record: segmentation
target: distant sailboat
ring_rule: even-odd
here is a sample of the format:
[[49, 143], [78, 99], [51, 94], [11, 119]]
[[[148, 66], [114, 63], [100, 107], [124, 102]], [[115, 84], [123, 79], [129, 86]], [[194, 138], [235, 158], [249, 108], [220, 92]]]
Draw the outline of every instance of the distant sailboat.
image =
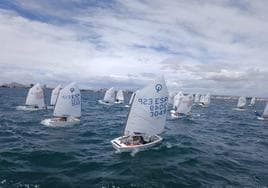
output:
[[205, 100], [205, 95], [201, 95], [200, 97], [199, 104], [201, 106], [204, 104]]
[[195, 94], [194, 103], [199, 103], [200, 101], [200, 94], [198, 93]]
[[28, 94], [26, 100], [26, 106], [17, 106], [17, 110], [27, 110], [31, 111], [38, 110], [46, 109], [44, 98], [44, 93], [42, 88], [40, 84], [38, 83], [33, 86], [33, 87], [29, 89]]
[[174, 96], [173, 105], [172, 109], [175, 110], [176, 110], [177, 107], [181, 101], [183, 97], [184, 96], [182, 92], [181, 91], [179, 92]]
[[186, 96], [182, 96], [180, 100], [176, 105], [175, 103], [175, 109], [177, 110], [172, 110], [171, 113], [171, 118], [174, 119], [180, 118], [191, 115], [191, 110], [193, 103], [193, 97], [192, 95], [188, 95]]
[[63, 86], [59, 85], [53, 89], [51, 93], [50, 107], [49, 105], [48, 107], [49, 109], [53, 109], [56, 103], [56, 101], [60, 92], [60, 90], [63, 88], [61, 87]]
[[129, 102], [126, 106], [125, 104], [125, 107], [130, 107], [130, 106], [132, 103], [135, 93], [134, 91], [131, 95]]
[[111, 106], [112, 105], [115, 103], [115, 91], [113, 87], [107, 90], [103, 99], [104, 100], [98, 100], [99, 103], [102, 104]]
[[268, 120], [268, 103], [267, 101], [263, 114], [261, 115], [256, 112], [257, 118], [259, 120]]
[[209, 93], [203, 97], [201, 105], [203, 107], [208, 107], [210, 104], [210, 94]]
[[242, 111], [246, 110], [245, 109], [246, 103], [246, 98], [244, 97], [239, 97], [237, 105], [237, 109], [236, 107], [235, 110]]
[[165, 125], [167, 108], [168, 102], [168, 92], [164, 78], [162, 78], [154, 81], [150, 84], [144, 88], [136, 92], [135, 92], [127, 120], [124, 130], [124, 135], [113, 140], [111, 142], [113, 146], [116, 150], [121, 152], [137, 150], [142, 150], [153, 146], [161, 142], [162, 138], [158, 134], [162, 133], [164, 129]]
[[116, 104], [123, 104], [124, 102], [124, 95], [122, 90], [119, 90], [117, 93], [115, 101]]
[[72, 125], [76, 124], [80, 122], [81, 112], [81, 94], [79, 89], [75, 83], [71, 83], [65, 87], [61, 90], [60, 91], [54, 110], [53, 114], [54, 118], [46, 119], [42, 121], [41, 120], [41, 124], [48, 126], [61, 126]]
[[256, 97], [252, 97], [252, 98], [249, 105], [247, 106], [254, 106], [256, 101]]

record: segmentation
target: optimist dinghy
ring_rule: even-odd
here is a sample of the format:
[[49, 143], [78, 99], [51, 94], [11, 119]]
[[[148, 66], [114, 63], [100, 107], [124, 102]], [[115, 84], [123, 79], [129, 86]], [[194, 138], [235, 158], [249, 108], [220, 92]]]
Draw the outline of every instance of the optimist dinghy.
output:
[[200, 103], [202, 107], [208, 107], [210, 104], [210, 95], [208, 92], [208, 94], [204, 96], [201, 103]]
[[37, 84], [33, 86], [33, 87], [29, 89], [28, 94], [26, 100], [26, 106], [17, 106], [16, 109], [18, 110], [33, 111], [46, 109], [44, 98], [44, 95], [43, 90], [40, 84], [38, 82]]
[[115, 104], [123, 104], [124, 102], [124, 95], [122, 90], [119, 90], [117, 93], [115, 101]]
[[103, 99], [104, 100], [98, 100], [99, 104], [107, 105], [110, 106], [114, 104], [115, 102], [115, 91], [113, 87], [107, 90]]
[[237, 105], [237, 109], [236, 107], [235, 110], [240, 111], [245, 111], [246, 102], [246, 98], [241, 96], [242, 97], [239, 97]]
[[80, 91], [76, 84], [72, 83], [61, 89], [54, 109], [54, 118], [46, 119], [42, 121], [41, 120], [41, 124], [48, 126], [64, 126], [73, 125], [79, 123], [80, 123], [81, 111], [81, 96]]
[[160, 143], [162, 139], [158, 134], [162, 133], [164, 129], [166, 119], [166, 115], [168, 102], [168, 91], [163, 77], [154, 81], [150, 84], [144, 88], [136, 92], [135, 92], [126, 123], [123, 136], [116, 138], [111, 141], [112, 145], [117, 151], [122, 152], [129, 152], [137, 150], [144, 150], [148, 148], [152, 147]]
[[256, 112], [255, 112], [257, 116], [258, 121], [259, 120], [263, 120], [261, 121], [266, 120], [268, 120], [268, 103], [267, 101], [263, 114], [261, 115]]
[[252, 98], [249, 105], [247, 106], [251, 107], [254, 106], [256, 101], [256, 97], [252, 97]]
[[133, 92], [130, 98], [129, 102], [130, 103], [124, 106], [128, 108], [131, 106], [133, 99], [133, 98], [135, 94], [135, 92]]
[[63, 86], [59, 85], [53, 89], [51, 95], [50, 106], [46, 107], [49, 109], [54, 109], [57, 99], [61, 89], [63, 88], [61, 87]]
[[200, 96], [202, 96], [198, 93], [195, 94], [194, 103], [198, 103], [197, 104], [200, 102]]
[[193, 103], [193, 96], [191, 95], [186, 95], [188, 96], [183, 96], [180, 101], [176, 104], [175, 105], [176, 110], [172, 110], [171, 113], [171, 118], [174, 119], [190, 116], [191, 114], [191, 110]]

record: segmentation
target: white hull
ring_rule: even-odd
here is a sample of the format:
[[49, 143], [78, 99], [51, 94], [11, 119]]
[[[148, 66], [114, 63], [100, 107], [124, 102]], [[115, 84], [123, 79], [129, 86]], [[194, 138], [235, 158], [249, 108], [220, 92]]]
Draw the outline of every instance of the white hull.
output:
[[47, 108], [35, 108], [32, 106], [18, 106], [17, 105], [16, 110], [29, 111], [33, 111], [44, 110]]
[[122, 142], [121, 140], [126, 138], [129, 136], [123, 136], [116, 138], [111, 141], [113, 148], [120, 152], [125, 152], [140, 151], [145, 150], [154, 146], [158, 144], [160, 144], [163, 139], [159, 136], [158, 135], [154, 135], [155, 139], [154, 141], [145, 144], [133, 145], [127, 145], [123, 143]]
[[49, 110], [54, 109], [55, 106], [47, 106], [47, 109], [51, 109]]
[[115, 104], [123, 104], [125, 102], [121, 101], [115, 101]]
[[42, 125], [54, 127], [69, 126], [73, 125], [78, 124], [80, 123], [80, 119], [76, 118], [72, 118], [74, 117], [70, 118], [67, 118], [67, 121], [59, 121], [59, 118], [53, 118], [42, 120], [41, 123]]
[[130, 108], [130, 105], [126, 105], [123, 107]]
[[234, 108], [234, 110], [239, 111], [245, 111], [247, 109], [243, 108]]
[[264, 118], [264, 117], [257, 116], [257, 119], [263, 121], [267, 121], [268, 119], [268, 118]]
[[185, 118], [190, 116], [190, 113], [189, 115], [183, 114], [178, 114], [173, 110], [170, 111], [171, 115], [171, 119], [178, 119]]
[[98, 100], [98, 103], [104, 105], [111, 106], [115, 103], [112, 103], [106, 102], [102, 100]]

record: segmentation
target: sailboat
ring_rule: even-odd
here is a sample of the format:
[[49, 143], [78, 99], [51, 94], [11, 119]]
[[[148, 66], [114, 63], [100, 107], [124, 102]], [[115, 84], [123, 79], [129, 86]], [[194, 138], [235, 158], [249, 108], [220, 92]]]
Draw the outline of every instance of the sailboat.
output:
[[139, 91], [135, 92], [126, 123], [123, 133], [123, 136], [116, 138], [111, 141], [112, 145], [117, 151], [122, 152], [128, 152], [138, 150], [143, 150], [149, 148], [158, 144], [162, 141], [162, 137], [158, 135], [164, 131], [168, 101], [168, 92], [164, 78], [156, 79], [156, 80]]
[[183, 97], [184, 96], [182, 92], [181, 91], [177, 93], [174, 97], [173, 102], [173, 106], [171, 111], [169, 112], [174, 113], [175, 113], [175, 112], [181, 101]]
[[246, 110], [245, 109], [246, 103], [246, 98], [242, 96], [240, 97], [239, 97], [237, 105], [237, 109], [236, 107], [235, 110], [242, 111]]
[[79, 89], [75, 83], [74, 82], [61, 89], [54, 109], [53, 118], [47, 119], [41, 121], [41, 124], [48, 126], [63, 126], [72, 125], [76, 124], [80, 122], [81, 112], [81, 94]]
[[124, 106], [128, 108], [131, 106], [135, 93], [134, 91], [131, 95], [129, 102], [127, 105]]
[[200, 101], [200, 94], [198, 93], [195, 94], [194, 103], [199, 103]]
[[44, 95], [43, 90], [40, 84], [38, 83], [33, 86], [33, 87], [29, 89], [28, 94], [26, 100], [26, 106], [17, 106], [16, 110], [27, 110], [32, 111], [46, 109], [44, 98]]
[[115, 100], [115, 103], [118, 104], [123, 104], [124, 102], [124, 95], [122, 90], [119, 90], [117, 93]]
[[102, 104], [110, 106], [114, 104], [115, 100], [115, 91], [113, 87], [107, 90], [103, 99], [104, 100], [98, 100], [99, 104]]
[[49, 109], [53, 109], [55, 105], [59, 94], [61, 89], [63, 88], [61, 87], [63, 86], [59, 85], [53, 89], [51, 93], [50, 107], [49, 105], [48, 108]]
[[252, 97], [252, 98], [249, 105], [248, 104], [249, 107], [254, 106], [256, 101], [256, 97]]
[[257, 114], [257, 119], [260, 120], [268, 120], [268, 102], [267, 102], [264, 110], [262, 115], [258, 114], [255, 110], [256, 116]]
[[204, 104], [205, 100], [205, 95], [201, 95], [200, 97], [199, 104], [201, 106]]
[[171, 118], [174, 119], [180, 118], [188, 116], [192, 115], [191, 114], [191, 110], [193, 103], [193, 95], [188, 95], [186, 96], [182, 96], [181, 100], [176, 104], [175, 103], [176, 109], [176, 110], [171, 111]]
[[203, 97], [201, 105], [203, 107], [208, 107], [210, 103], [210, 94], [209, 93]]

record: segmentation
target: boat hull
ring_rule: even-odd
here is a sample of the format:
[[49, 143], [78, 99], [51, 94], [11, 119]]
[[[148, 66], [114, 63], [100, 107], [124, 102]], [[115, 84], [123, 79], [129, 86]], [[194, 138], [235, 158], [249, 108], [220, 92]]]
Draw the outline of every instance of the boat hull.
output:
[[76, 118], [68, 118], [67, 121], [60, 121], [56, 119], [58, 118], [51, 118], [43, 120], [41, 122], [42, 125], [54, 127], [69, 126], [73, 125], [78, 124], [80, 123], [80, 119]]
[[120, 152], [131, 152], [136, 150], [140, 151], [145, 150], [149, 148], [153, 147], [161, 143], [163, 139], [159, 136], [158, 135], [154, 135], [156, 139], [153, 141], [145, 144], [133, 145], [127, 145], [123, 143], [122, 142], [121, 140], [128, 137], [129, 136], [123, 136], [113, 139], [111, 142], [114, 149]]
[[245, 111], [247, 109], [243, 108], [234, 108], [234, 110], [239, 111]]
[[98, 100], [98, 103], [104, 105], [109, 106], [111, 106], [115, 103], [112, 103], [106, 102], [102, 100]]
[[29, 111], [33, 111], [44, 110], [47, 108], [35, 108], [31, 106], [18, 106], [17, 105], [16, 110]]

